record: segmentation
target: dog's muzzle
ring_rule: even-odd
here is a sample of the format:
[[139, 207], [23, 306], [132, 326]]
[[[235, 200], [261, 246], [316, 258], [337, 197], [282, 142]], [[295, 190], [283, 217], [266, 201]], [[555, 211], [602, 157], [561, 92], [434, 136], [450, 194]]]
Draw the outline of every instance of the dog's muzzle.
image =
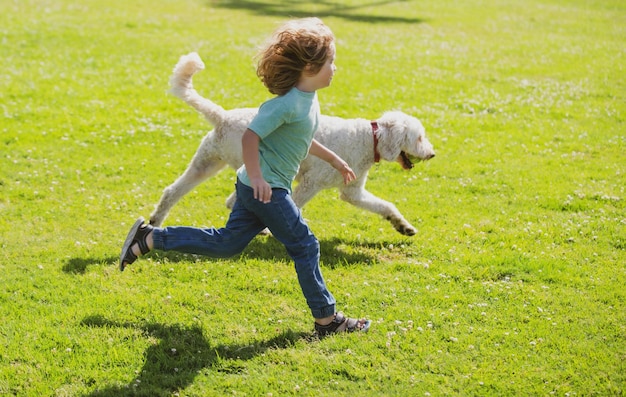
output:
[[400, 154], [400, 158], [402, 166], [405, 170], [413, 169], [414, 165], [412, 160], [416, 161], [420, 160], [412, 156], [409, 156], [406, 152], [402, 151]]
[[403, 169], [408, 170], [412, 169], [414, 167], [414, 163], [429, 160], [434, 157], [436, 157], [434, 153], [428, 157], [423, 159], [416, 156], [411, 155], [403, 151], [400, 153], [400, 157], [399, 159], [403, 168]]

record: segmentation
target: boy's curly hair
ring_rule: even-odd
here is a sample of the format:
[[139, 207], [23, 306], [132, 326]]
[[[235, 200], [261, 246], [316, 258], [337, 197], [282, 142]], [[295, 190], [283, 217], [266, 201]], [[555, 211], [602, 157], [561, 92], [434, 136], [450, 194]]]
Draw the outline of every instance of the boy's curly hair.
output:
[[295, 86], [304, 71], [313, 75], [318, 73], [329, 57], [331, 45], [334, 41], [334, 36], [331, 30], [318, 18], [303, 18], [289, 21], [276, 30], [270, 39], [258, 54], [257, 75], [272, 94], [283, 95]]

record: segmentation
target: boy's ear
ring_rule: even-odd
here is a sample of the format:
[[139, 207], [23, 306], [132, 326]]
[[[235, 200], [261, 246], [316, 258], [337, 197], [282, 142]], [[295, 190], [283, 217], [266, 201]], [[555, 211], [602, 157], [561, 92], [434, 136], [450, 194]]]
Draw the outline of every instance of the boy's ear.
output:
[[312, 64], [310, 63], [308, 63], [305, 67], [303, 71], [303, 74], [309, 76], [315, 75], [314, 68]]

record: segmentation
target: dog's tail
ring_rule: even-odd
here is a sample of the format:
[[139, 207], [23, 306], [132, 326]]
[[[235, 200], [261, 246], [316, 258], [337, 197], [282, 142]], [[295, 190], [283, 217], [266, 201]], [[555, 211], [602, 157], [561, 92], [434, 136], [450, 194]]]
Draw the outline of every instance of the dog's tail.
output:
[[193, 52], [182, 56], [174, 68], [173, 73], [170, 79], [170, 92], [182, 100], [202, 114], [209, 122], [215, 126], [219, 124], [224, 120], [226, 112], [222, 107], [203, 97], [193, 88], [192, 77], [195, 73], [204, 69], [205, 65], [197, 53]]

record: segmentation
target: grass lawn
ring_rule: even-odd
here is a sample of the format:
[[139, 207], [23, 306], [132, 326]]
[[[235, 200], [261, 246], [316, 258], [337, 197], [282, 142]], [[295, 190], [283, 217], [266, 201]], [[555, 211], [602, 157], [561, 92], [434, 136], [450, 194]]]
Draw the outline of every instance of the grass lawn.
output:
[[[606, 396], [626, 393], [626, 45], [626, 3], [620, 0], [527, 0], [399, 1], [159, 0], [3, 0], [0, 9], [0, 396], [212, 396], [355, 395], [370, 396], [509, 395]], [[303, 210], [322, 247], [322, 271], [343, 312], [373, 319], [371, 332], [317, 339], [289, 257], [272, 237], [257, 237], [240, 256], [226, 260], [154, 251], [121, 274], [116, 266], [122, 241], [136, 216], [148, 217], [162, 192], [186, 167], [210, 124], [167, 92], [169, 75], [180, 55], [197, 50], [208, 67], [193, 80], [198, 91], [226, 108], [257, 106], [270, 96], [254, 74], [255, 50], [281, 21], [308, 15], [320, 16], [337, 35], [337, 74], [331, 87], [319, 92], [323, 114], [374, 119], [387, 110], [402, 110], [421, 119], [438, 156], [406, 173], [394, 162], [373, 166], [367, 188], [396, 205], [419, 230], [417, 236], [402, 237], [382, 218], [343, 203], [334, 191], [321, 192]], [[234, 171], [227, 170], [197, 188], [172, 209], [165, 225], [222, 226], [229, 214], [223, 203], [234, 185]]]

